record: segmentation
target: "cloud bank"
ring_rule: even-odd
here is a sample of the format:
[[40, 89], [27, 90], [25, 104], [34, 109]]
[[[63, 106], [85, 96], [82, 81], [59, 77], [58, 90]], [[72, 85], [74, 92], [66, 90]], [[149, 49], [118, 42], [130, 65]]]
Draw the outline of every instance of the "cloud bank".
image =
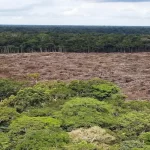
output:
[[98, 2], [150, 2], [150, 0], [95, 0]]
[[0, 0], [0, 24], [27, 24], [50, 25], [133, 25], [140, 26], [144, 25], [149, 26], [150, 24], [150, 0], [21, 0], [23, 1], [17, 0], [13, 0], [13, 2], [10, 0]]

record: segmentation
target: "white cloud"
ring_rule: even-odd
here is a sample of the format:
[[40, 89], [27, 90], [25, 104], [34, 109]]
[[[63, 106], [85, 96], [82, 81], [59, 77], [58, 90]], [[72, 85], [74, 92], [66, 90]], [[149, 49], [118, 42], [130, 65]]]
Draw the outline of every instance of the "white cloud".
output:
[[93, 0], [12, 0], [0, 0], [0, 24], [44, 24], [53, 25], [58, 24], [62, 25], [66, 24], [71, 25], [150, 25], [150, 2], [144, 2], [136, 3], [124, 2], [120, 3], [116, 2], [103, 3], [99, 3], [99, 1]]

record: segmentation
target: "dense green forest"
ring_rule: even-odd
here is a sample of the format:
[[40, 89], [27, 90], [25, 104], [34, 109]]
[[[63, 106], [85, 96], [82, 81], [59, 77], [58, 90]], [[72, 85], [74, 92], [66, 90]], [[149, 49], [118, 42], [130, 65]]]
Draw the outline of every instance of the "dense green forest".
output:
[[21, 81], [15, 81], [7, 79], [0, 79], [0, 149], [3, 150], [150, 150], [150, 103], [147, 101], [125, 101], [126, 96], [123, 95], [119, 87], [110, 82], [99, 79], [83, 80], [76, 80], [68, 82], [56, 81], [37, 82]]
[[96, 52], [126, 52], [130, 53], [135, 52], [146, 52], [150, 51], [150, 27], [114, 27], [100, 26], [102, 27], [96, 26], [14, 26], [10, 26], [0, 25], [0, 53], [18, 53], [41, 52], [77, 52], [81, 53]]

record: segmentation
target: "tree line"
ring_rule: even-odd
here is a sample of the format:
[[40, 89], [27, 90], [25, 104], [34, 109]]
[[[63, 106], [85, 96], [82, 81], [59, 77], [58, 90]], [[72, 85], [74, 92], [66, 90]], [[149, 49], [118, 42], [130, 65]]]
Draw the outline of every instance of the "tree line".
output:
[[0, 53], [19, 53], [42, 52], [77, 52], [81, 53], [98, 52], [130, 52], [128, 53], [137, 52], [150, 52], [150, 28], [142, 27], [99, 27], [69, 26], [0, 26]]

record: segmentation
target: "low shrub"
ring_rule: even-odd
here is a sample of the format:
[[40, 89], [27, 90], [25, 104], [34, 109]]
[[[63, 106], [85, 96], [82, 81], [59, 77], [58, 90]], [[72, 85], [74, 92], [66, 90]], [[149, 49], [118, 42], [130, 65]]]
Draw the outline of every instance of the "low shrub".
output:
[[63, 121], [63, 125], [62, 125], [64, 129], [71, 130], [75, 128], [84, 127], [99, 126], [103, 127], [107, 127], [111, 125], [115, 122], [115, 117], [113, 114], [113, 109], [112, 105], [105, 102], [98, 101], [97, 99], [91, 98], [80, 98], [76, 97], [78, 98], [74, 98], [64, 104], [60, 112], [56, 114], [56, 118], [57, 117]]
[[82, 142], [69, 144], [63, 147], [62, 150], [102, 150], [102, 148], [90, 143], [84, 141], [80, 141]]
[[14, 148], [15, 150], [26, 149], [27, 146], [30, 149], [38, 149], [40, 146], [41, 148], [41, 149], [46, 147], [46, 148], [54, 146], [59, 146], [64, 144], [62, 143], [68, 143], [69, 141], [69, 137], [67, 133], [61, 130], [60, 125], [61, 125], [60, 121], [50, 117], [33, 117], [23, 116], [19, 118], [18, 118], [11, 123], [9, 127], [9, 131], [10, 129], [9, 133], [8, 131], [9, 139], [11, 142], [10, 149], [12, 149]]
[[130, 110], [141, 111], [148, 111], [146, 112], [150, 113], [150, 103], [147, 101], [128, 101], [124, 103], [123, 102], [122, 108]]
[[143, 132], [139, 137], [140, 141], [144, 142], [145, 144], [150, 145], [150, 132]]
[[15, 150], [24, 150], [28, 148], [28, 149], [35, 150], [50, 150], [51, 147], [57, 148], [61, 148], [62, 147], [68, 143], [69, 143], [69, 138], [68, 134], [63, 131], [55, 130], [56, 129], [52, 130], [53, 129], [49, 130], [45, 129], [44, 130], [40, 130], [27, 132], [23, 139], [19, 139], [15, 147]]
[[118, 150], [134, 150], [136, 148], [143, 148], [144, 146], [144, 144], [139, 141], [131, 140], [129, 141], [123, 141], [120, 146], [120, 149]]
[[145, 112], [140, 112], [132, 111], [130, 112], [126, 112], [126, 113], [119, 116], [116, 120], [116, 125], [115, 130], [117, 133], [120, 139], [126, 140], [128, 139], [133, 140], [137, 139], [140, 134], [144, 132], [149, 132], [150, 130], [150, 121], [149, 123], [150, 114], [148, 114]]
[[[43, 107], [53, 107], [53, 105], [59, 107], [59, 105], [61, 105], [65, 103], [65, 101], [72, 97], [78, 96], [83, 97], [87, 96], [90, 97], [96, 98], [99, 100], [103, 101], [109, 99], [110, 101], [113, 100], [114, 96], [117, 95], [121, 95], [119, 91], [119, 88], [113, 84], [99, 79], [93, 79], [95, 80], [83, 81], [73, 81], [69, 83], [61, 82], [55, 82], [39, 83], [36, 85], [32, 87], [27, 87], [23, 89], [19, 90], [15, 96], [10, 96], [8, 99], [4, 100], [5, 106], [15, 107], [17, 111], [21, 113], [22, 112], [28, 110], [33, 107], [38, 107], [36, 108]], [[115, 101], [117, 101], [117, 98], [115, 98]]]
[[19, 117], [19, 115], [14, 108], [4, 107], [0, 107], [0, 129], [3, 130], [7, 129], [7, 128], [12, 120], [17, 119], [15, 118]]
[[106, 144], [110, 144], [114, 143], [116, 138], [108, 133], [107, 132], [106, 130], [100, 127], [96, 126], [92, 127], [87, 129], [81, 128], [71, 131], [69, 134], [73, 141], [78, 142], [82, 140], [87, 141], [89, 143], [96, 143], [94, 144], [99, 145], [104, 143]]
[[0, 149], [2, 150], [6, 150], [9, 146], [10, 141], [9, 143], [9, 141], [8, 134], [4, 132], [0, 132]]
[[0, 79], [0, 101], [5, 100], [3, 99], [7, 98], [12, 95], [16, 95], [17, 92], [22, 88], [25, 83], [12, 80], [8, 79]]
[[93, 80], [83, 81], [83, 80], [81, 81], [77, 80], [73, 81], [69, 84], [69, 88], [73, 90], [74, 92], [75, 90], [76, 96], [83, 97], [91, 97], [95, 98], [99, 100], [104, 100], [110, 98], [115, 94], [120, 93], [120, 91], [118, 87], [112, 83], [110, 82], [99, 79], [91, 79]]

